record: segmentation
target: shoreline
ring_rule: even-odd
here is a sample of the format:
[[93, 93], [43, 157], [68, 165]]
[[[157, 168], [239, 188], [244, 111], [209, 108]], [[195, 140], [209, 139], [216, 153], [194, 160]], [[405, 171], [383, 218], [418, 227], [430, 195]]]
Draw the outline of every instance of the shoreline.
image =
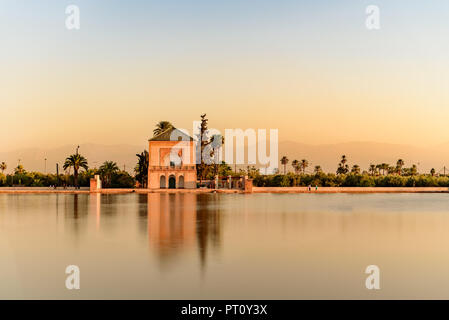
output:
[[0, 194], [92, 194], [124, 194], [135, 193], [139, 194], [158, 193], [195, 193], [199, 194], [204, 193], [244, 194], [257, 193], [299, 193], [310, 194], [319, 193], [323, 194], [334, 193], [351, 193], [355, 194], [378, 193], [449, 193], [449, 188], [445, 187], [318, 187], [318, 191], [314, 188], [310, 191], [305, 187], [253, 187], [251, 192], [244, 192], [243, 190], [231, 189], [158, 189], [154, 190], [148, 189], [104, 189], [91, 193], [89, 189], [73, 190], [59, 190], [43, 188], [0, 188]]

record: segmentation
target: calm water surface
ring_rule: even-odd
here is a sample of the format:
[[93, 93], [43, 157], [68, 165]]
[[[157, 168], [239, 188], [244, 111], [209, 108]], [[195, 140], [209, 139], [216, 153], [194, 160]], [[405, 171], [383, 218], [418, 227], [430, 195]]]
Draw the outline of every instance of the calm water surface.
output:
[[[131, 194], [127, 195], [0, 195], [0, 298], [123, 299], [215, 299], [392, 298], [449, 298], [449, 195], [443, 194], [256, 194], [248, 195], [234, 194], [154, 194], [144, 195]], [[365, 290], [365, 267], [372, 264], [379, 265], [381, 272], [381, 291]], [[65, 268], [72, 264], [81, 267], [81, 290], [66, 290], [65, 285]]]

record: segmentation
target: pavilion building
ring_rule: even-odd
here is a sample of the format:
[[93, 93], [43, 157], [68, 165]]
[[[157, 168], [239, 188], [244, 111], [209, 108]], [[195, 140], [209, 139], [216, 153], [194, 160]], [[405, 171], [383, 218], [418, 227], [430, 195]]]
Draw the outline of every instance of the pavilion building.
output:
[[196, 162], [196, 152], [194, 139], [177, 128], [172, 127], [149, 140], [149, 156], [148, 179], [148, 189], [164, 189], [168, 188], [173, 189], [194, 189], [197, 185]]

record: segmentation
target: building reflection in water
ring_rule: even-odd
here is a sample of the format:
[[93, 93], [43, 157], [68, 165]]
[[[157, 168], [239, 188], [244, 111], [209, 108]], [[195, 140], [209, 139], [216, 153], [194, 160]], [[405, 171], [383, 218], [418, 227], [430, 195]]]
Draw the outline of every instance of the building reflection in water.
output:
[[150, 248], [154, 249], [160, 261], [164, 265], [172, 263], [185, 251], [194, 250], [198, 250], [202, 269], [206, 264], [206, 259], [209, 247], [213, 250], [219, 249], [221, 234], [220, 215], [216, 205], [208, 207], [208, 203], [214, 199], [206, 199], [197, 194], [189, 193], [176, 193], [172, 194], [148, 193], [148, 235]]

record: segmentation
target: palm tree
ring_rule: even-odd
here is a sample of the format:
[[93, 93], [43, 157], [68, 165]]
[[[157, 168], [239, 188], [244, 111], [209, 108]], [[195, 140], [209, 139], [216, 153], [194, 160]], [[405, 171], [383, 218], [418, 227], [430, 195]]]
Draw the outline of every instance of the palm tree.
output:
[[390, 164], [384, 163], [381, 164], [382, 174], [385, 175], [385, 172], [388, 171], [389, 165]]
[[433, 167], [430, 171], [430, 173], [432, 176], [432, 178], [435, 174], [435, 170]]
[[355, 166], [354, 164], [351, 170], [351, 173], [357, 174], [361, 174], [360, 173], [361, 170], [359, 165], [355, 164]]
[[169, 129], [173, 127], [173, 125], [168, 121], [161, 121], [156, 124], [156, 128], [153, 131], [154, 136], [156, 136]]
[[370, 164], [369, 171], [372, 176], [373, 176], [376, 174], [377, 168], [376, 170], [376, 165], [372, 164]]
[[23, 166], [24, 165], [19, 164], [14, 170], [14, 174], [17, 175], [15, 174], [19, 175], [27, 173], [26, 172], [26, 171]]
[[7, 169], [7, 164], [4, 162], [3, 161], [0, 165], [0, 171], [1, 169], [3, 175], [4, 171]]
[[305, 169], [309, 166], [309, 162], [305, 159], [302, 159], [301, 162], [301, 166], [303, 173], [304, 175], [305, 173]]
[[404, 166], [404, 161], [402, 159], [398, 159], [397, 164], [397, 168], [396, 166], [398, 174], [401, 175], [402, 171], [402, 167]]
[[149, 155], [148, 151], [144, 150], [145, 151], [140, 154], [135, 154], [138, 158], [138, 162], [134, 170], [136, 174], [136, 180], [140, 183], [143, 188], [146, 188], [148, 180], [148, 175], [149, 159]]
[[347, 161], [346, 155], [342, 155], [341, 160], [342, 161], [340, 161], [343, 167], [344, 167], [348, 160]]
[[316, 165], [314, 168], [315, 175], [316, 174], [318, 174], [322, 172], [322, 169], [320, 165]]
[[105, 183], [106, 186], [110, 186], [110, 185], [112, 181], [112, 176], [119, 171], [119, 169], [116, 163], [112, 161], [105, 161], [101, 167], [99, 168], [100, 172], [104, 179]]
[[338, 174], [345, 174], [349, 172], [349, 168], [348, 164], [346, 164], [348, 160], [347, 159], [345, 155], [342, 155], [340, 163], [338, 164], [337, 173]]
[[284, 167], [284, 176], [286, 173], [286, 165], [288, 164], [289, 160], [286, 156], [283, 156], [280, 161], [281, 163]]
[[291, 164], [292, 164], [292, 168], [293, 167], [296, 174], [298, 174], [300, 167], [300, 162], [297, 160], [293, 160]]
[[72, 168], [73, 168], [74, 172], [74, 178], [75, 188], [79, 188], [78, 185], [78, 173], [81, 168], [85, 169], [87, 172], [88, 168], [88, 163], [86, 159], [87, 158], [85, 158], [79, 154], [73, 154], [75, 155], [70, 155], [65, 161], [63, 168], [65, 170]]

